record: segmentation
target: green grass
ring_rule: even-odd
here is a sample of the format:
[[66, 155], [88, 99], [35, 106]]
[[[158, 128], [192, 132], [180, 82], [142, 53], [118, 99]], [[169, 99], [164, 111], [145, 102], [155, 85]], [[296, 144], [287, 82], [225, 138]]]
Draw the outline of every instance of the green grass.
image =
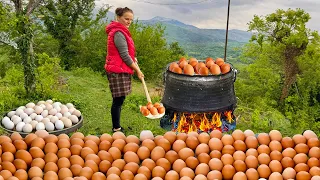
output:
[[[83, 126], [78, 130], [86, 135], [92, 134], [93, 135], [100, 135], [104, 133], [111, 133], [112, 125], [110, 110], [112, 103], [112, 97], [108, 85], [107, 78], [91, 71], [80, 69], [68, 72], [64, 72], [64, 77], [66, 77], [68, 86], [67, 92], [71, 97], [70, 101], [74, 103], [79, 110], [83, 113], [84, 121]], [[145, 118], [139, 111], [139, 105], [147, 103], [141, 82], [137, 81], [133, 81], [132, 87], [133, 91], [130, 95], [128, 95], [124, 103], [121, 114], [121, 124], [126, 130], [126, 135], [130, 135], [132, 134], [138, 136], [142, 130], [151, 130], [155, 135], [162, 134], [166, 131], [160, 127], [160, 119], [156, 119], [154, 120]], [[147, 83], [150, 88], [155, 85]], [[152, 99], [159, 99], [159, 97], [152, 97]], [[129, 131], [128, 126], [133, 129]]]

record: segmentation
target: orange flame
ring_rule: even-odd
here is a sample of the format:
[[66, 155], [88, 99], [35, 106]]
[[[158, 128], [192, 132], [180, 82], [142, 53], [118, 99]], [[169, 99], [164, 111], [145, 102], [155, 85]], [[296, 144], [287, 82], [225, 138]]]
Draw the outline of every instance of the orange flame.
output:
[[224, 114], [225, 115], [227, 120], [228, 120], [229, 123], [232, 123], [233, 120], [232, 115], [232, 111], [225, 111]]
[[221, 127], [222, 123], [221, 118], [221, 113], [217, 113], [217, 112], [212, 116], [211, 125], [214, 127]]
[[206, 116], [206, 112], [205, 114], [204, 112], [203, 117], [199, 118], [201, 119], [201, 122], [199, 128], [201, 131], [208, 131], [210, 128], [210, 124]]

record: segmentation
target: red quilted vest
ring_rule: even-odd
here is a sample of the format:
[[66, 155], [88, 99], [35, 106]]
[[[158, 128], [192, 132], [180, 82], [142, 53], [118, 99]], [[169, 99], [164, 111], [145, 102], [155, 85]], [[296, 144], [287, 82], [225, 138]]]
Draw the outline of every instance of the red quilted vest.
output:
[[115, 45], [114, 40], [114, 36], [117, 31], [119, 31], [123, 33], [127, 41], [129, 55], [135, 63], [135, 48], [133, 40], [129, 31], [127, 27], [118, 22], [112, 21], [106, 28], [106, 33], [108, 34], [107, 53], [106, 62], [104, 67], [107, 72], [118, 73], [125, 73], [134, 74], [133, 69], [126, 65], [124, 61], [122, 59]]

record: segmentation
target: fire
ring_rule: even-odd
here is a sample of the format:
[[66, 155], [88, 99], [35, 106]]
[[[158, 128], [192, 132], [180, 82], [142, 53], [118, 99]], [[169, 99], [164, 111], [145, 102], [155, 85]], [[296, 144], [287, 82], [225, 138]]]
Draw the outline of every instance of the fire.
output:
[[219, 112], [199, 113], [181, 113], [175, 112], [173, 118], [172, 117], [173, 127], [177, 127], [172, 129], [177, 132], [184, 132], [186, 133], [194, 131], [203, 132], [209, 132], [215, 129], [222, 131], [222, 129], [225, 129], [226, 125], [235, 122], [234, 117], [232, 111], [227, 111], [223, 112]]

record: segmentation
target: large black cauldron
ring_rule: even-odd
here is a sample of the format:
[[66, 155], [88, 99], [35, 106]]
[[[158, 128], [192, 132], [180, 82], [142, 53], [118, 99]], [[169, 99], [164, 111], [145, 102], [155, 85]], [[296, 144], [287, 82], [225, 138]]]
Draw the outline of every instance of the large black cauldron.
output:
[[236, 98], [234, 90], [234, 83], [236, 79], [236, 70], [231, 65], [231, 71], [226, 74], [220, 75], [212, 75], [206, 76], [196, 75], [192, 76], [181, 74], [179, 74], [169, 71], [170, 64], [168, 64], [165, 71], [164, 76], [164, 94], [162, 100], [162, 102], [166, 108], [174, 111], [183, 112], [221, 112], [227, 110], [233, 110], [236, 105]]

